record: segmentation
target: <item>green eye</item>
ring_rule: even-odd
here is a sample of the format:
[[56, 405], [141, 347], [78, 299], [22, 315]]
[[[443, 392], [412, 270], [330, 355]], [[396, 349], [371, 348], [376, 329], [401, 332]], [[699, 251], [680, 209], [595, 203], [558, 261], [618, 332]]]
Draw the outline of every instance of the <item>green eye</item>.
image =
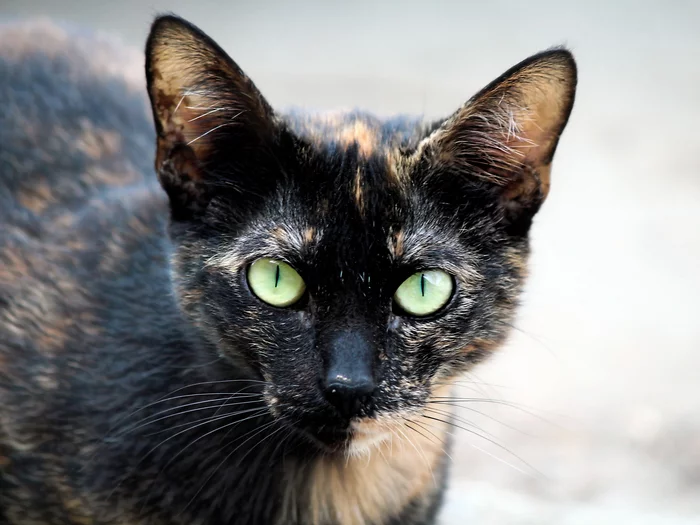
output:
[[266, 258], [261, 258], [252, 263], [248, 271], [248, 283], [254, 294], [263, 301], [274, 306], [281, 307], [290, 306], [299, 300], [304, 293], [306, 287], [302, 278], [293, 268], [284, 262]]
[[446, 272], [439, 270], [430, 270], [414, 274], [402, 283], [395, 292], [394, 299], [398, 305], [407, 313], [414, 316], [424, 316], [434, 313], [446, 304], [452, 295], [454, 285], [452, 277]]

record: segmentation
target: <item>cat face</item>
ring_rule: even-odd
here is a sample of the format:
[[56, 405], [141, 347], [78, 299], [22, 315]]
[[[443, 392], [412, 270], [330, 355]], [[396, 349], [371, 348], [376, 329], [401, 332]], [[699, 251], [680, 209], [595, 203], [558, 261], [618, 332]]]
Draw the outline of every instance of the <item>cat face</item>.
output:
[[180, 19], [165, 16], [155, 22], [147, 48], [148, 83], [158, 134], [156, 169], [171, 202], [174, 282], [179, 301], [190, 322], [215, 346], [226, 364], [265, 382], [264, 396], [272, 414], [329, 450], [343, 448], [367, 435], [381, 435], [381, 428], [418, 415], [442, 386], [492, 352], [506, 336], [525, 273], [528, 229], [549, 189], [549, 165], [573, 103], [576, 69], [569, 53], [558, 49], [527, 59], [481, 91], [446, 121], [428, 125], [407, 119], [381, 121], [365, 114], [281, 115], [273, 111], [252, 83], [219, 47], [198, 30]]

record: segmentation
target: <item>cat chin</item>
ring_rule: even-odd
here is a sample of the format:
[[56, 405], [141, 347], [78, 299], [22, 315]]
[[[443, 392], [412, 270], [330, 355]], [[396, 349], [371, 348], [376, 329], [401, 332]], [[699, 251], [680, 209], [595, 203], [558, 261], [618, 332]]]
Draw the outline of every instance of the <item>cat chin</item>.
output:
[[391, 425], [385, 422], [380, 424], [375, 420], [366, 418], [352, 421], [344, 428], [332, 429], [327, 427], [322, 430], [294, 426], [293, 430], [308, 443], [325, 454], [347, 457], [365, 457], [385, 443], [389, 443], [400, 436], [391, 430]]
[[392, 430], [392, 425], [390, 421], [379, 422], [373, 419], [360, 419], [352, 422], [350, 426], [351, 436], [346, 445], [345, 452], [346, 456], [352, 457], [369, 455], [372, 451], [378, 448], [385, 443], [390, 443], [396, 435]]
[[328, 427], [321, 429], [312, 428], [301, 426], [293, 425], [289, 427], [302, 441], [309, 445], [318, 452], [331, 455], [337, 454], [341, 454], [347, 447], [352, 438], [352, 434], [349, 429], [333, 429]]
[[394, 436], [391, 432], [385, 431], [370, 433], [353, 433], [352, 437], [347, 443], [345, 451], [345, 455], [349, 457], [366, 457], [371, 454], [374, 450], [378, 448], [385, 443], [391, 442]]

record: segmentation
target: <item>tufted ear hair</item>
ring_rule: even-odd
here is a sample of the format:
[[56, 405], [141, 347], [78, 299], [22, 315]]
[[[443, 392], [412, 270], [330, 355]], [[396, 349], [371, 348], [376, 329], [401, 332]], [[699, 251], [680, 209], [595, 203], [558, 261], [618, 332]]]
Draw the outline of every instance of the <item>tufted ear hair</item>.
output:
[[156, 170], [162, 185], [170, 197], [172, 214], [175, 219], [187, 218], [202, 212], [210, 202], [212, 186], [217, 185], [224, 152], [227, 171], [236, 171], [236, 162], [245, 163], [247, 157], [263, 148], [275, 135], [276, 126], [273, 111], [253, 83], [227, 54], [205, 34], [193, 25], [175, 16], [161, 16], [153, 23], [146, 47], [146, 68], [148, 91], [151, 101], [157, 134]]
[[533, 56], [516, 65], [483, 89], [441, 125], [428, 137], [425, 150], [431, 162], [450, 172], [457, 172], [484, 180], [500, 188], [501, 201], [505, 209], [505, 217], [513, 231], [524, 233], [549, 191], [551, 163], [561, 134], [566, 126], [574, 101], [577, 78], [576, 64], [570, 52], [563, 49], [553, 49]]

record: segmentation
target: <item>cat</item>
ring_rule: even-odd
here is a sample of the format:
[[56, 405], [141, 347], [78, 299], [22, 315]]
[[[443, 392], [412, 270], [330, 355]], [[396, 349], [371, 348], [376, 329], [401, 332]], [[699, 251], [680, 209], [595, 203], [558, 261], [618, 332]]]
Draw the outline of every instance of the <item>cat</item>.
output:
[[362, 112], [310, 114], [274, 112], [255, 85], [215, 42], [186, 20], [170, 15], [155, 19], [146, 45], [146, 93], [132, 74], [126, 54], [103, 40], [45, 24], [7, 26], [0, 37], [0, 326], [0, 522], [4, 524], [433, 525], [447, 481], [453, 382], [500, 347], [508, 333], [526, 274], [531, 221], [549, 192], [551, 160], [574, 103], [577, 69], [570, 51], [557, 47], [526, 59], [486, 86], [447, 119], [433, 122], [404, 117], [382, 120]]

